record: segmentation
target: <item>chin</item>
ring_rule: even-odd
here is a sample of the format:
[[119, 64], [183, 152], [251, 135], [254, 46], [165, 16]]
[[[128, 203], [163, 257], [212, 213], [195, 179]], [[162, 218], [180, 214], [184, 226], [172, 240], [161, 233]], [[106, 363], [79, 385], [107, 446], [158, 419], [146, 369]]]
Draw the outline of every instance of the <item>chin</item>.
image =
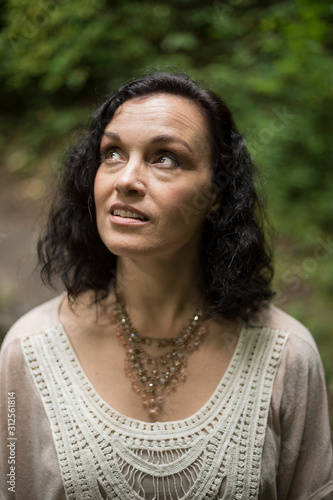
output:
[[147, 256], [151, 256], [155, 253], [153, 249], [145, 246], [132, 244], [121, 244], [117, 245], [113, 243], [112, 245], [106, 245], [110, 252], [111, 252], [118, 257], [136, 257], [143, 256], [141, 257]]

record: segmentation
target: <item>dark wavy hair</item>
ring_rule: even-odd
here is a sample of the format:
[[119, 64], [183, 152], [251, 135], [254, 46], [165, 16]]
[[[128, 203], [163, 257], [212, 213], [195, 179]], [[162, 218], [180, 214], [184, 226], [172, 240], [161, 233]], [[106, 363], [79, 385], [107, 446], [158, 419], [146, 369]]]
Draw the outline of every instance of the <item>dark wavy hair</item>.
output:
[[81, 292], [90, 289], [95, 292], [96, 302], [107, 295], [116, 277], [116, 256], [109, 251], [101, 240], [97, 228], [93, 192], [95, 176], [101, 162], [100, 145], [104, 130], [121, 104], [130, 99], [160, 93], [166, 93], [186, 98], [197, 104], [206, 118], [209, 125], [213, 155], [212, 183], [218, 202], [218, 208], [206, 219], [203, 236], [202, 263], [204, 282], [203, 292], [210, 307], [210, 313], [230, 319], [241, 318], [247, 320], [272, 298], [271, 283], [273, 272], [271, 254], [264, 229], [265, 215], [262, 202], [254, 186], [254, 177], [256, 170], [249, 153], [233, 121], [231, 113], [225, 103], [214, 93], [203, 88], [185, 74], [158, 72], [130, 81], [122, 86], [94, 113], [90, 130], [72, 149], [65, 160], [59, 185], [56, 191], [44, 233], [38, 243], [38, 254], [43, 282], [52, 285], [54, 276], [60, 276], [70, 299], [75, 300]]

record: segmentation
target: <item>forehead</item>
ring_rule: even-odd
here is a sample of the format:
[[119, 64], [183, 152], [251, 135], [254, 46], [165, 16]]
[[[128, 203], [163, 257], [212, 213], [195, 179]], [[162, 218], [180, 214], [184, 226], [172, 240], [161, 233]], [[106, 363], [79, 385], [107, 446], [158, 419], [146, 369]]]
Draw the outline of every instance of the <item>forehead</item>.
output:
[[149, 133], [171, 132], [192, 141], [204, 140], [206, 143], [209, 138], [208, 123], [199, 105], [189, 99], [183, 97], [164, 93], [160, 93], [131, 99], [127, 101], [118, 108], [114, 116], [106, 128], [106, 131], [121, 131], [128, 133], [140, 131], [146, 135]]

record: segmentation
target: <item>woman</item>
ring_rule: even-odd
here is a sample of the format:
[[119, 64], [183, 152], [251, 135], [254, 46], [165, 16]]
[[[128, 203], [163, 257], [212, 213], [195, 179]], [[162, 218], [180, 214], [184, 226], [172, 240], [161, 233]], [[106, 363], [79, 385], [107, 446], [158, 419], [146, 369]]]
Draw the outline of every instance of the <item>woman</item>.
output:
[[[17, 405], [14, 435], [8, 436], [7, 410], [2, 417], [2, 495], [6, 498], [31, 499], [252, 499], [310, 499], [332, 498], [333, 486], [332, 457], [324, 377], [318, 353], [310, 333], [295, 320], [270, 305], [272, 266], [263, 231], [261, 204], [253, 185], [253, 164], [224, 102], [183, 75], [156, 73], [125, 84], [97, 110], [91, 130], [69, 155], [44, 235], [38, 244], [44, 279], [60, 275], [68, 293], [30, 312], [10, 330], [2, 347], [1, 374], [2, 407]], [[14, 470], [9, 467], [7, 438], [15, 453]], [[15, 484], [15, 494], [10, 489], [10, 478]]]

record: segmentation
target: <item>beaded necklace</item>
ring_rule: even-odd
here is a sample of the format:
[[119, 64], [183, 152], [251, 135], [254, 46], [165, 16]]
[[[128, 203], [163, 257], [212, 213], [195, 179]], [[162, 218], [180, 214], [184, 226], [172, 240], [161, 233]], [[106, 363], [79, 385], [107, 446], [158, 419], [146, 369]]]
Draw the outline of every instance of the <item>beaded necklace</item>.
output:
[[[125, 363], [125, 372], [131, 381], [133, 389], [142, 396], [142, 401], [149, 414], [153, 418], [160, 412], [165, 402], [165, 395], [176, 389], [180, 381], [184, 382], [186, 378], [187, 356], [200, 347], [206, 333], [206, 328], [202, 325], [203, 317], [201, 309], [196, 312], [177, 337], [167, 338], [157, 338], [140, 335], [132, 324], [124, 304], [120, 303], [118, 299], [114, 313], [117, 323], [117, 335], [122, 341], [126, 352]], [[153, 345], [159, 348], [171, 347], [167, 352], [159, 356], [151, 356], [143, 347]]]

